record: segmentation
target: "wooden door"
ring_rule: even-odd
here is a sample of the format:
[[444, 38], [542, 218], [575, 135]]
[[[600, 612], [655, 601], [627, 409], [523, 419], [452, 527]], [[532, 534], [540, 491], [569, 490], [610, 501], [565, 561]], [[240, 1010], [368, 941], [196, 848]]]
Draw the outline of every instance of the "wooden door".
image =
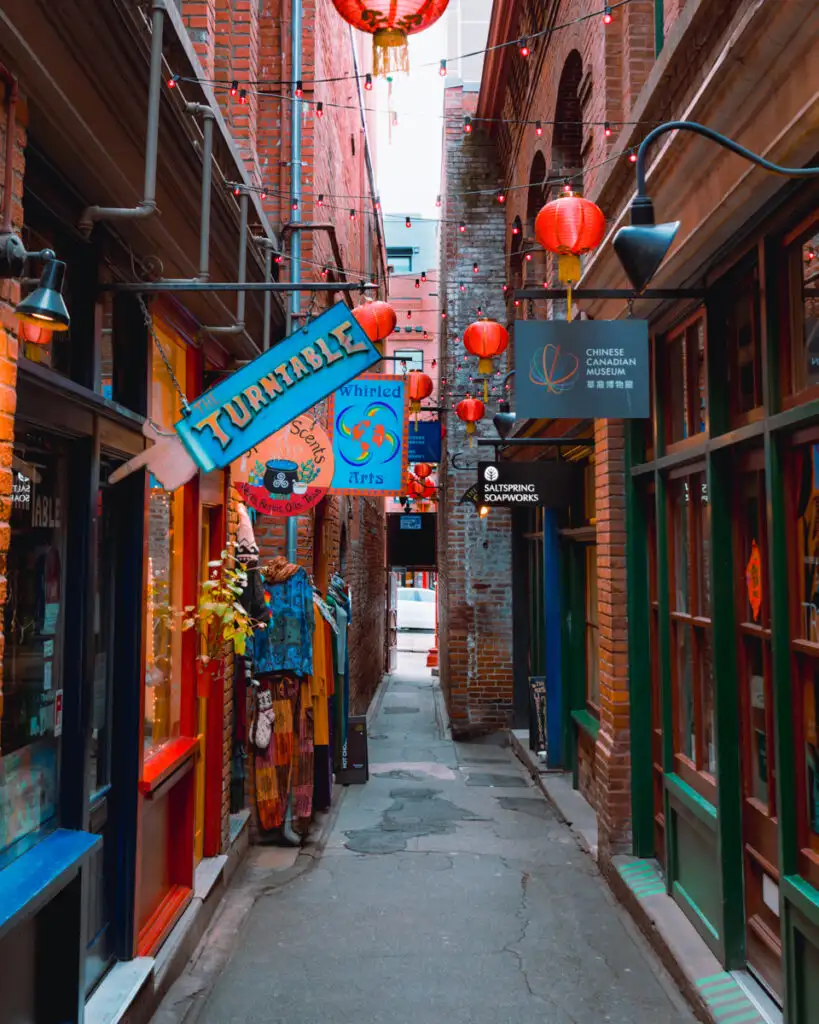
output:
[[776, 801], [770, 615], [767, 587], [768, 571], [765, 476], [762, 451], [747, 456], [738, 472], [735, 489], [735, 587], [737, 618], [737, 641], [741, 726], [743, 860], [746, 921], [746, 951], [749, 967], [778, 997], [782, 992], [781, 945], [779, 911], [778, 823]]

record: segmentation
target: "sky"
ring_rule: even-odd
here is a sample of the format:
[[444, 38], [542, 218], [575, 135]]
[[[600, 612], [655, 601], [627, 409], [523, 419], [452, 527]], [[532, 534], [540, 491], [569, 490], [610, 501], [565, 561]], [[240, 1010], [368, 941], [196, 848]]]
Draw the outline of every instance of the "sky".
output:
[[[439, 75], [440, 59], [446, 56], [446, 18], [441, 18], [434, 26], [410, 37], [410, 73], [395, 75], [392, 87], [392, 108], [398, 115], [398, 127], [389, 128], [391, 119], [385, 112], [378, 117], [377, 174], [381, 200], [386, 219], [391, 212], [405, 216], [408, 212], [436, 219], [441, 214], [435, 204], [440, 185], [442, 141], [443, 88], [445, 79]], [[378, 81], [378, 105], [381, 110], [386, 110], [388, 101], [388, 85]]]

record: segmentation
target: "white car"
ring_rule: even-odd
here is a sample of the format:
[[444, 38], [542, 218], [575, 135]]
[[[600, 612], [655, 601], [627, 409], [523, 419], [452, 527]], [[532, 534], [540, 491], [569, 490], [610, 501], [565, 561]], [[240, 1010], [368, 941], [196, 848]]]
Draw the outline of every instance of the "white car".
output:
[[413, 588], [398, 588], [397, 595], [397, 624], [399, 631], [415, 630], [433, 632], [435, 628], [435, 591], [431, 589]]

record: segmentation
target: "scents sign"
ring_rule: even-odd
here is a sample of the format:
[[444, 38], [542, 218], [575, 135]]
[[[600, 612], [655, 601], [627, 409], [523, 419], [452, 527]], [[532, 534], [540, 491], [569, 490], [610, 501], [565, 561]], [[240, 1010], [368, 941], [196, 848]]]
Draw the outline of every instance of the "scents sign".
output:
[[338, 304], [196, 399], [175, 428], [185, 447], [197, 466], [206, 472], [225, 467], [302, 414], [332, 392], [373, 365], [381, 357], [343, 302]]

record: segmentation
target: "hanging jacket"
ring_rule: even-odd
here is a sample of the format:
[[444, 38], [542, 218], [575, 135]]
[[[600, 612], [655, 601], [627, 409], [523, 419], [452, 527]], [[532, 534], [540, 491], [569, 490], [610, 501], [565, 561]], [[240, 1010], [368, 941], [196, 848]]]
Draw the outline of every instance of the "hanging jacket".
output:
[[265, 628], [256, 631], [253, 640], [255, 670], [258, 674], [287, 671], [299, 676], [310, 676], [313, 671], [313, 638], [314, 618], [312, 590], [307, 574], [303, 568], [289, 564], [284, 558], [278, 558], [261, 569], [265, 603], [270, 617]]

